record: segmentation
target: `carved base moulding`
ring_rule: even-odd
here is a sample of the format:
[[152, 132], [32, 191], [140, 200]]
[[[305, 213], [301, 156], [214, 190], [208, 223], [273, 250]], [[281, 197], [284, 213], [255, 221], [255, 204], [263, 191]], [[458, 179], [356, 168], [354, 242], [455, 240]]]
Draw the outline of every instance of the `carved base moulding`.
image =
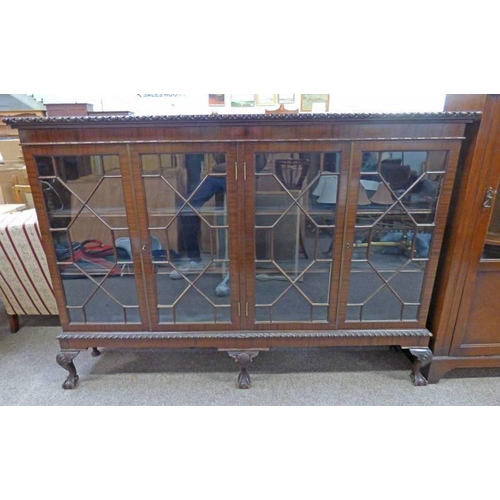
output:
[[396, 345], [405, 348], [428, 347], [431, 334], [426, 328], [419, 330], [346, 330], [299, 332], [288, 331], [272, 332], [199, 332], [127, 333], [61, 333], [58, 338], [61, 349], [82, 349], [102, 347], [153, 348], [174, 348], [197, 347], [223, 349], [241, 348], [247, 349], [265, 346], [270, 347], [328, 347], [343, 346], [350, 347], [371, 345], [372, 346], [391, 346]]

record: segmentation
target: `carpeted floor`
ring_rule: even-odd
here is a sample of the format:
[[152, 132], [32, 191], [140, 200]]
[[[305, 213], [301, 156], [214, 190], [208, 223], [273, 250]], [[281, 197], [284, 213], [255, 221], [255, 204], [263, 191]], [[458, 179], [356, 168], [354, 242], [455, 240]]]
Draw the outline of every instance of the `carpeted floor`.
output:
[[238, 370], [233, 360], [226, 354], [211, 350], [189, 349], [165, 351], [142, 350], [126, 351], [103, 349], [101, 357], [93, 358], [88, 351], [80, 353], [74, 360], [81, 380], [76, 390], [65, 390], [60, 387], [67, 373], [54, 361], [58, 350], [57, 336], [60, 330], [57, 317], [20, 317], [21, 328], [17, 334], [10, 334], [7, 318], [0, 304], [0, 405], [46, 406], [63, 405], [208, 405], [261, 405], [265, 406], [292, 405], [381, 405], [500, 405], [500, 370], [455, 370], [442, 379], [439, 384], [415, 388], [409, 379], [410, 362], [403, 352], [382, 348], [277, 349], [261, 353], [254, 360], [250, 368], [252, 387], [248, 390], [240, 390], [236, 388]]

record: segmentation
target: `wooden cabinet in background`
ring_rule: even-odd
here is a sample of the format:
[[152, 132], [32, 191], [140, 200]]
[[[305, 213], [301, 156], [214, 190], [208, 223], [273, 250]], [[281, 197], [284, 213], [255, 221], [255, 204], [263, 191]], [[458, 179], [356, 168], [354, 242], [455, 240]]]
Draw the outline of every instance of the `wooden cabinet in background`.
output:
[[249, 387], [247, 365], [259, 351], [282, 347], [363, 346], [400, 346], [414, 355], [411, 376], [416, 386], [427, 383], [420, 370], [431, 360], [427, 319], [460, 150], [466, 127], [479, 119], [478, 113], [449, 113], [420, 114], [266, 115], [13, 119], [8, 122], [19, 130], [62, 323], [58, 363], [70, 373], [63, 387], [74, 388], [78, 380], [73, 358], [88, 347], [97, 356], [100, 348], [212, 348], [229, 352], [240, 365], [239, 387]]
[[456, 368], [500, 367], [500, 197], [498, 193], [500, 186], [500, 95], [448, 95], [445, 109], [452, 111], [458, 110], [483, 111], [482, 121], [467, 125], [467, 138], [461, 154], [459, 172], [452, 200], [452, 208], [445, 236], [445, 242], [432, 303], [429, 326], [434, 336], [431, 342], [434, 356], [429, 368], [429, 382], [438, 382], [445, 373]]

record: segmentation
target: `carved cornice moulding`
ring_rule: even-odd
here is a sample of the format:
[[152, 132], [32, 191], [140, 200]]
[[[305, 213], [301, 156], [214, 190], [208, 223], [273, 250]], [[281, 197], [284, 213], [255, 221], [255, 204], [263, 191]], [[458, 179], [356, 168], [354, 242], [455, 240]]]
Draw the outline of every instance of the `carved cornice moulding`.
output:
[[109, 116], [59, 117], [6, 118], [2, 121], [14, 128], [20, 127], [70, 125], [89, 126], [107, 124], [131, 124], [135, 125], [189, 123], [197, 122], [208, 123], [231, 124], [237, 122], [279, 122], [302, 121], [306, 122], [313, 121], [379, 121], [446, 120], [468, 120], [472, 121], [480, 119], [482, 112], [473, 111], [454, 112], [410, 113], [329, 113], [313, 114], [309, 113], [299, 114], [220, 114], [201, 115], [135, 116]]

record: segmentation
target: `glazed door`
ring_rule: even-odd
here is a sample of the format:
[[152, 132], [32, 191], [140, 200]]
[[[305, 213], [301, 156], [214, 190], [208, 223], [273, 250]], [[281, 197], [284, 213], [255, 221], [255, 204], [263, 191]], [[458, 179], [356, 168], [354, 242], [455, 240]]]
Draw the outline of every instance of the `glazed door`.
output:
[[265, 330], [295, 329], [308, 330], [331, 328], [336, 326], [338, 289], [349, 162], [349, 145], [344, 143], [284, 143], [266, 143], [241, 146], [240, 154], [243, 162], [245, 244], [245, 298], [243, 315], [248, 329]]
[[424, 328], [435, 273], [437, 264], [460, 145], [459, 141], [386, 141], [382, 142], [359, 142], [353, 144], [349, 188], [347, 223], [340, 297], [339, 324], [341, 328]]
[[241, 298], [239, 290], [241, 253], [238, 220], [238, 197], [236, 147], [231, 144], [148, 145], [129, 147], [133, 174], [136, 205], [140, 228], [140, 249], [144, 266], [144, 276], [152, 331], [234, 330], [240, 327]]
[[130, 252], [125, 255], [121, 252], [119, 242], [124, 240], [129, 241], [138, 233], [130, 188], [131, 184], [129, 162], [125, 149], [120, 146], [103, 146], [99, 148], [83, 146], [49, 147], [37, 148], [35, 153], [28, 145], [23, 153], [31, 171], [39, 174], [31, 179], [39, 215], [39, 221], [56, 297], [59, 306], [61, 322], [66, 331], [104, 331], [109, 330], [134, 331], [146, 329], [149, 324], [145, 305], [140, 256]]

